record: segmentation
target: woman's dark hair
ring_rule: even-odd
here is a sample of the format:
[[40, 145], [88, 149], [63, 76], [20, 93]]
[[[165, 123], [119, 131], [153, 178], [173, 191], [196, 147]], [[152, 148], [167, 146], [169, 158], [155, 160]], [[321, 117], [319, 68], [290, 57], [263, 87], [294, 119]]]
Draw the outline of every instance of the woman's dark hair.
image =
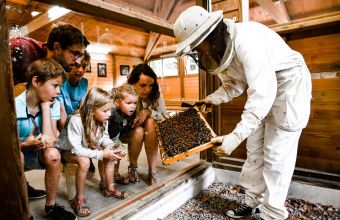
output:
[[143, 74], [150, 77], [154, 80], [154, 83], [151, 92], [148, 97], [148, 98], [151, 103], [151, 104], [153, 107], [157, 105], [158, 98], [160, 97], [159, 86], [159, 85], [157, 81], [157, 76], [150, 66], [149, 66], [146, 64], [138, 64], [131, 72], [128, 79], [128, 83], [132, 85], [135, 85], [140, 79], [140, 75]]

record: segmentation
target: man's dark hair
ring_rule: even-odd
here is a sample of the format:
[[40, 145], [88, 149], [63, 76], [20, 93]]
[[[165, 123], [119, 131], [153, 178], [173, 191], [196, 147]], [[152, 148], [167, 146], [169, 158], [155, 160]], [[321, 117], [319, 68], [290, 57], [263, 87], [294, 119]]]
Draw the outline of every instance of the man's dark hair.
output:
[[83, 35], [81, 31], [70, 24], [60, 24], [52, 29], [48, 37], [47, 44], [46, 42], [47, 47], [49, 50], [53, 50], [53, 46], [55, 42], [58, 42], [61, 46], [63, 50], [72, 45], [79, 44], [80, 44], [86, 47], [89, 43], [89, 42], [85, 36]]

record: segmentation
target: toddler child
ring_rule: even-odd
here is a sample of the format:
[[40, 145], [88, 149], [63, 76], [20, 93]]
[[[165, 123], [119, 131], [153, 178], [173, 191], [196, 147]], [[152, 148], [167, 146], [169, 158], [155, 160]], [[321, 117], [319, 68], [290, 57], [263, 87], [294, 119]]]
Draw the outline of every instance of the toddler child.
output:
[[[112, 140], [120, 140], [125, 141], [128, 137], [128, 133], [132, 126], [136, 115], [136, 108], [139, 96], [137, 90], [131, 85], [126, 83], [118, 87], [112, 89], [112, 96], [114, 100], [115, 108], [113, 108], [109, 121], [108, 129], [109, 135]], [[125, 185], [129, 183], [129, 179], [124, 177], [119, 174], [119, 160], [115, 166], [114, 181], [119, 184], [125, 184]]]

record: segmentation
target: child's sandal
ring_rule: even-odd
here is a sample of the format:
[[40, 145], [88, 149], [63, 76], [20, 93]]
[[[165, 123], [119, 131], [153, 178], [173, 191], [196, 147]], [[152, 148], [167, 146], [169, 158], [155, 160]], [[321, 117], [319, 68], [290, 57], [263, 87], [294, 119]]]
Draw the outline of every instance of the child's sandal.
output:
[[129, 182], [133, 183], [137, 183], [141, 181], [140, 180], [138, 173], [138, 167], [130, 167], [129, 165], [128, 170], [128, 174]]
[[126, 199], [128, 197], [128, 193], [124, 191], [115, 190], [113, 191], [108, 192], [110, 193], [104, 192], [104, 196], [107, 197], [112, 197], [120, 199]]
[[89, 206], [86, 205], [86, 201], [84, 198], [83, 201], [78, 200], [80, 199], [75, 198], [72, 201], [72, 202], [71, 206], [75, 214], [80, 217], [86, 217], [90, 215], [91, 214], [91, 210], [90, 210]]

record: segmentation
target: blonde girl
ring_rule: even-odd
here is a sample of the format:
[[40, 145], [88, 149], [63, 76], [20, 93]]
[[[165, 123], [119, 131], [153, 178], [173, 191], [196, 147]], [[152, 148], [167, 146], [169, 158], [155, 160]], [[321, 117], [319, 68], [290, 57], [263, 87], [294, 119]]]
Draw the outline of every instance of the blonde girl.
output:
[[99, 88], [92, 88], [88, 93], [80, 110], [80, 114], [72, 115], [66, 123], [66, 128], [62, 131], [58, 141], [59, 148], [63, 149], [62, 158], [68, 162], [77, 164], [78, 166], [76, 174], [76, 195], [71, 205], [76, 215], [83, 217], [91, 214], [90, 208], [86, 205], [86, 201], [84, 197], [84, 189], [86, 177], [90, 164], [90, 158], [99, 159], [98, 165], [101, 178], [106, 180], [106, 187], [104, 190], [104, 196], [113, 196], [123, 199], [129, 196], [123, 191], [115, 190], [113, 183], [113, 179], [114, 165], [116, 161], [121, 159], [124, 155], [121, 150], [112, 148], [114, 143], [109, 137], [107, 131], [107, 122], [111, 114], [112, 104], [111, 94]]

